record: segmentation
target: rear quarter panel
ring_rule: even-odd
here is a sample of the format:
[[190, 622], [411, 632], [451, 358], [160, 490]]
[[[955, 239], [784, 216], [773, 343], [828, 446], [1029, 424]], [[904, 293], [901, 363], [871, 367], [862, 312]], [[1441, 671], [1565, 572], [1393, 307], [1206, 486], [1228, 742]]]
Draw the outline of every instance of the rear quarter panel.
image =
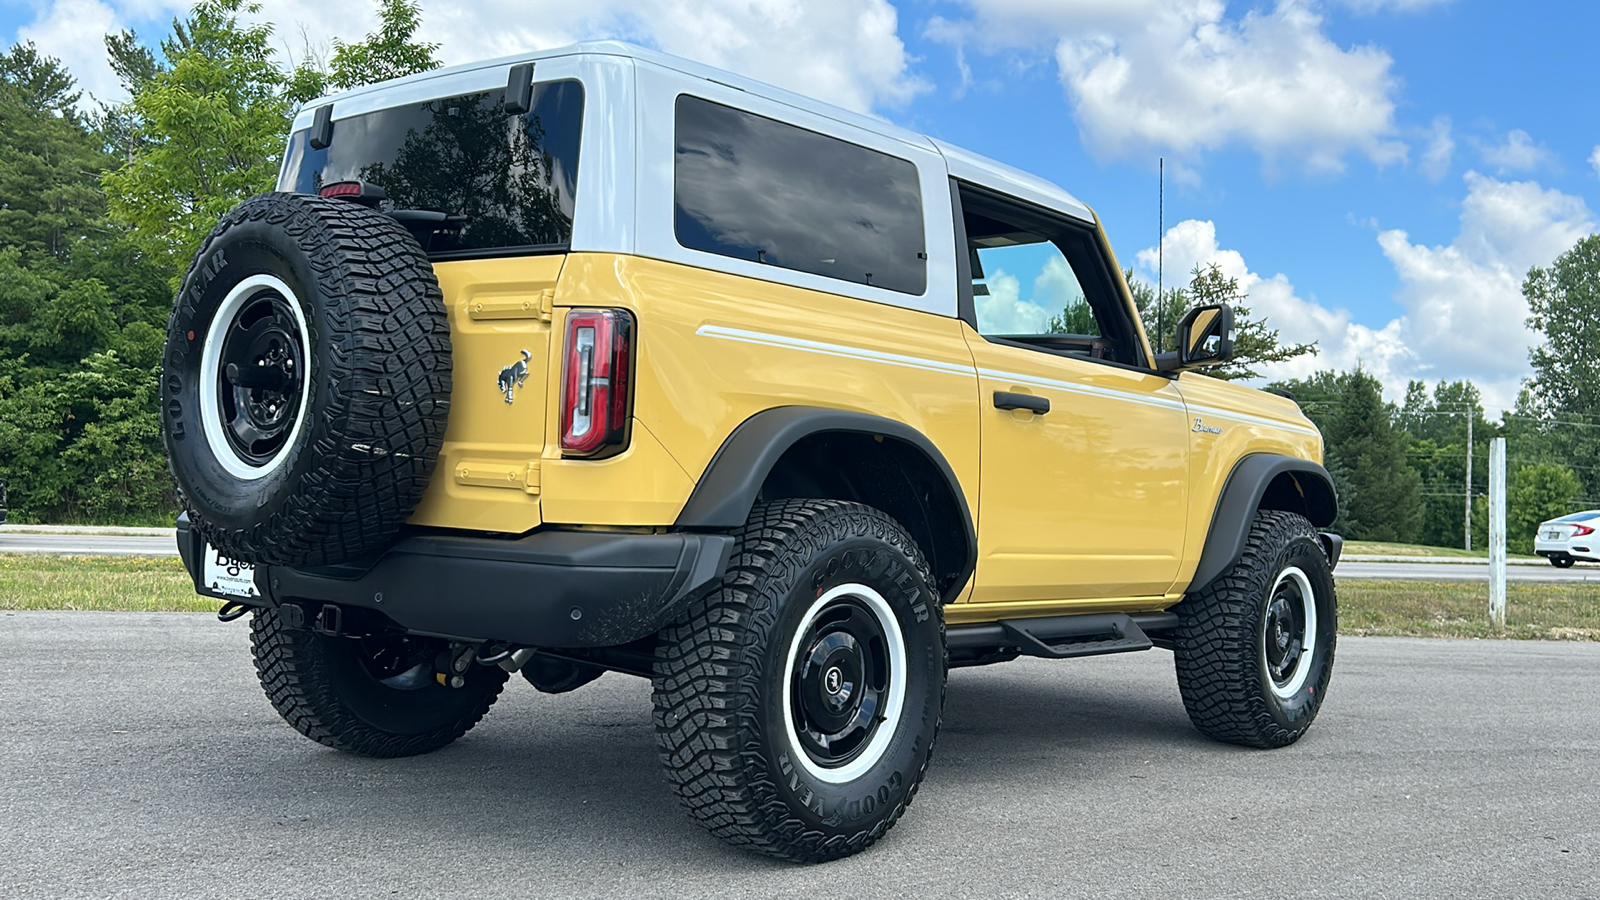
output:
[[[607, 463], [560, 459], [554, 439], [546, 450], [543, 501], [545, 520], [553, 524], [669, 526], [724, 441], [745, 420], [768, 408], [801, 405], [857, 411], [897, 420], [923, 431], [944, 454], [961, 483], [969, 507], [977, 509], [978, 453], [978, 395], [975, 371], [957, 319], [668, 262], [626, 255], [579, 253], [569, 255], [556, 295], [556, 307], [612, 306], [630, 309], [638, 321], [634, 380], [634, 438], [659, 443], [663, 456], [623, 456]], [[607, 496], [622, 498], [646, 483], [655, 483], [656, 501], [626, 507], [600, 502]], [[559, 377], [554, 353], [549, 407], [554, 415]]]

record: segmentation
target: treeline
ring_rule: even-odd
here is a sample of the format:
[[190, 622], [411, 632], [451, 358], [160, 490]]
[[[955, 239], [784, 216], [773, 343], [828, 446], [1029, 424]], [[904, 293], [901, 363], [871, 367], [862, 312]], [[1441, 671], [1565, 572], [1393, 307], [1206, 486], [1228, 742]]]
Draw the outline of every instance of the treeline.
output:
[[10, 518], [22, 522], [169, 524], [178, 510], [160, 445], [158, 400], [159, 360], [174, 289], [201, 239], [219, 217], [239, 201], [274, 186], [284, 139], [295, 105], [325, 92], [435, 68], [435, 45], [412, 41], [420, 9], [408, 0], [382, 0], [380, 30], [350, 45], [336, 39], [325, 54], [312, 47], [292, 70], [277, 63], [271, 27], [243, 23], [247, 0], [206, 0], [177, 20], [153, 53], [132, 31], [106, 36], [108, 58], [130, 98], [124, 103], [91, 107], [60, 62], [21, 42], [0, 57], [0, 476], [9, 480]]
[[1532, 313], [1528, 323], [1542, 338], [1529, 354], [1533, 372], [1512, 409], [1492, 420], [1486, 415], [1478, 389], [1469, 382], [1410, 383], [1402, 404], [1384, 402], [1378, 381], [1366, 372], [1322, 372], [1310, 378], [1273, 385], [1292, 394], [1324, 434], [1327, 466], [1340, 494], [1341, 516], [1334, 529], [1351, 538], [1462, 547], [1470, 527], [1472, 547], [1486, 547], [1490, 441], [1499, 436], [1507, 440], [1507, 532], [1510, 551], [1531, 554], [1538, 522], [1581, 510], [1600, 508], [1600, 236], [1588, 236], [1546, 268], [1532, 268], [1522, 286]]

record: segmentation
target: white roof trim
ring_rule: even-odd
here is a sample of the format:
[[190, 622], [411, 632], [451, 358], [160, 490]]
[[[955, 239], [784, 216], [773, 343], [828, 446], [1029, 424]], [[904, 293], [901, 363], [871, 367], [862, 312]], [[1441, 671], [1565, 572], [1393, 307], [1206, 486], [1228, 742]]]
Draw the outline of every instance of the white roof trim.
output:
[[308, 128], [314, 108], [333, 102], [338, 119], [391, 105], [389, 97], [373, 96], [379, 94], [396, 94], [406, 98], [400, 102], [434, 96], [424, 84], [436, 80], [454, 81], [452, 88], [479, 90], [497, 80], [494, 71], [522, 63], [581, 55], [618, 57], [646, 62], [733, 88], [873, 133], [884, 138], [934, 150], [944, 155], [950, 176], [1000, 191], [1088, 222], [1096, 221], [1092, 210], [1068, 192], [1045, 179], [867, 115], [860, 114], [736, 74], [620, 41], [589, 41], [568, 46], [448, 67], [358, 88], [314, 100], [301, 107], [292, 129]]

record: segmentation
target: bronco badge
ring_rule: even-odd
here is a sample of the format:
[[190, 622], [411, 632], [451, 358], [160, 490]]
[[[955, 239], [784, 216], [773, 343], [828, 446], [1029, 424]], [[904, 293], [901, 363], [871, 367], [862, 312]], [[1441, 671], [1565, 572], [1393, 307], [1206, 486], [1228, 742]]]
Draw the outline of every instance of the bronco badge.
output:
[[531, 353], [524, 348], [521, 352], [521, 359], [502, 369], [498, 376], [498, 387], [504, 394], [505, 401], [508, 405], [514, 402], [514, 389], [523, 385], [529, 374], [527, 363], [531, 358]]

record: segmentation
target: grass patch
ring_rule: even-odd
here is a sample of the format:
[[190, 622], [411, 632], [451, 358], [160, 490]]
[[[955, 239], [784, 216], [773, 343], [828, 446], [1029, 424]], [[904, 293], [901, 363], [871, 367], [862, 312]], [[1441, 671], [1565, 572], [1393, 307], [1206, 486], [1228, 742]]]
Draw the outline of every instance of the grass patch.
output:
[[67, 557], [39, 554], [0, 554], [0, 610], [215, 611], [220, 607], [220, 601], [195, 594], [192, 581], [178, 558], [110, 557]]
[[1600, 584], [1588, 582], [1557, 583], [1509, 582], [1507, 586], [1507, 626], [1502, 630], [1491, 627], [1488, 621], [1488, 582], [1456, 581], [1393, 581], [1350, 579], [1338, 582], [1340, 634], [1355, 635], [1572, 640], [1600, 641]]
[[[1417, 557], [1459, 558], [1488, 559], [1488, 549], [1477, 549], [1469, 551], [1460, 548], [1370, 541], [1345, 541], [1342, 553], [1349, 554], [1400, 557], [1412, 556]], [[1508, 558], [1537, 558], [1524, 554], [1508, 553]]]

